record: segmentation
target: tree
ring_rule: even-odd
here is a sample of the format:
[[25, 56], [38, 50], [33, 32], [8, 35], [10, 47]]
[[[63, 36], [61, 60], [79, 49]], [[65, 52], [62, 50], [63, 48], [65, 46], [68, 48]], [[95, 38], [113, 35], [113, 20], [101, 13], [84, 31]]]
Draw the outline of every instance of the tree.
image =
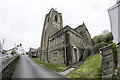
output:
[[15, 50], [12, 50], [11, 54], [14, 55], [15, 54]]
[[102, 35], [106, 35], [106, 34], [110, 33], [109, 30], [103, 30]]
[[107, 33], [109, 34], [104, 35], [100, 35], [93, 37], [93, 40], [94, 44], [101, 43], [101, 42], [108, 43], [112, 43], [113, 41], [113, 36], [111, 32]]
[[93, 40], [94, 44], [100, 43], [105, 41], [106, 43], [106, 39], [104, 35], [99, 35], [94, 37], [93, 36]]
[[95, 44], [93, 49], [94, 51], [94, 53], [99, 53], [99, 49], [105, 46], [106, 44], [103, 42]]
[[113, 36], [111, 31], [110, 33], [106, 34], [106, 39], [107, 43], [112, 43], [113, 41]]

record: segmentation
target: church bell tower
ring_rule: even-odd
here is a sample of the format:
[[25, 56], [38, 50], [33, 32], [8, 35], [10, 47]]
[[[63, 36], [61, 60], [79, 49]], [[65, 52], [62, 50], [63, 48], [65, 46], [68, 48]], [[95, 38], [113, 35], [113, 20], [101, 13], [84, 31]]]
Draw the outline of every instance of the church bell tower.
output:
[[42, 60], [46, 61], [47, 60], [47, 56], [46, 58], [48, 51], [47, 53], [48, 49], [49, 41], [48, 41], [50, 36], [51, 36], [61, 29], [63, 28], [62, 15], [62, 14], [57, 12], [57, 11], [52, 8], [51, 8], [48, 14], [46, 14], [46, 17], [45, 17], [43, 29], [41, 41], [41, 52], [42, 50], [41, 54], [41, 58], [44, 58]]

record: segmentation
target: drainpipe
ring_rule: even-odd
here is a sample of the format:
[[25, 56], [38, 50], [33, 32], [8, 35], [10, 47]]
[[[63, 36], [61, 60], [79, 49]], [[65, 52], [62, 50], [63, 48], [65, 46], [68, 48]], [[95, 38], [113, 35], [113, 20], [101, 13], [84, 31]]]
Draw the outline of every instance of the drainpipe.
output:
[[49, 46], [49, 36], [48, 39], [47, 46], [48, 44], [47, 49], [47, 55], [46, 59], [49, 64], [48, 56]]
[[64, 41], [65, 53], [65, 64], [67, 64], [66, 55], [66, 29], [64, 29]]

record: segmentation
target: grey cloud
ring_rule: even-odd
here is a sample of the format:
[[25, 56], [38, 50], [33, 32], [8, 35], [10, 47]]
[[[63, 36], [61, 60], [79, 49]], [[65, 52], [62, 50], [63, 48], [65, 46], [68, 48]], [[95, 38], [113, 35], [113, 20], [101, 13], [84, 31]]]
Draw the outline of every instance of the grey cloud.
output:
[[65, 27], [65, 25], [69, 25], [73, 28], [74, 28], [82, 24], [82, 21], [84, 21], [87, 26], [88, 30], [89, 30], [92, 37], [99, 34], [105, 29], [106, 29], [110, 30], [109, 15], [108, 17], [107, 9], [113, 5], [115, 4], [115, 0], [74, 0], [0, 0], [0, 40], [4, 38], [6, 38], [6, 43], [4, 47], [7, 49], [14, 46], [17, 44], [22, 43], [25, 50], [28, 51], [30, 46], [36, 48], [38, 48], [40, 45], [41, 37], [43, 26], [45, 16], [49, 11], [50, 8], [57, 8], [58, 12], [61, 12], [63, 16], [63, 21]]

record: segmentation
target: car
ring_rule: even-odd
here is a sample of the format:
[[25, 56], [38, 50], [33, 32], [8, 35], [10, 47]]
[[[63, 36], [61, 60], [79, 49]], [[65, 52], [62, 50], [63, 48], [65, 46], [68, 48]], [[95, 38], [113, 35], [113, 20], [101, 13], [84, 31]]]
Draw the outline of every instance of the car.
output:
[[36, 58], [37, 57], [35, 53], [33, 53], [32, 56], [32, 58]]

